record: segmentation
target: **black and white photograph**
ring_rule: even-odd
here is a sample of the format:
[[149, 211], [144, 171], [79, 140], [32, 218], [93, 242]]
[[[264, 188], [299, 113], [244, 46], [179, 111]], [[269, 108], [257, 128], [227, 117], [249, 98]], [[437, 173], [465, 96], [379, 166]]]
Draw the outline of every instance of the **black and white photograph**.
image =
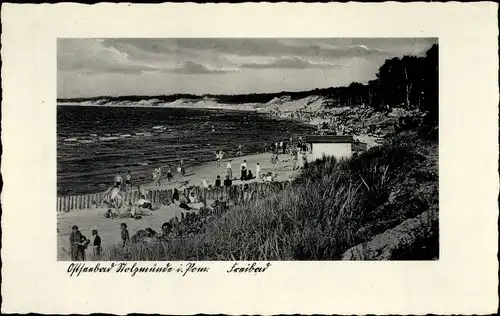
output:
[[99, 314], [346, 315], [488, 315], [498, 310], [498, 193], [500, 189], [498, 129], [498, 4], [492, 2], [456, 3], [245, 3], [241, 4], [189, 3], [138, 4], [114, 3], [2, 4], [1, 65], [2, 104], [1, 157], [2, 313]]
[[202, 261], [439, 260], [439, 239], [438, 104], [439, 44], [436, 38], [57, 38], [57, 261]]

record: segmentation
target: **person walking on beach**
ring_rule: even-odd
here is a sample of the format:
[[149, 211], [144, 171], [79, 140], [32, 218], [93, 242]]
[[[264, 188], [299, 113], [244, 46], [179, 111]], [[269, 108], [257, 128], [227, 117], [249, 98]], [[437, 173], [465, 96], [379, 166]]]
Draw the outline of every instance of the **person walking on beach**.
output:
[[126, 188], [127, 191], [131, 191], [132, 185], [132, 176], [130, 171], [129, 170], [126, 176], [125, 182]]
[[216, 163], [217, 167], [220, 167], [220, 161], [221, 163], [220, 158], [220, 153], [216, 151], [215, 153], [216, 159]]
[[92, 232], [93, 238], [94, 236], [93, 245], [94, 255], [98, 258], [100, 257], [102, 248], [101, 247], [101, 239], [99, 235], [98, 236], [98, 231], [94, 229]]
[[115, 186], [120, 187], [121, 189], [122, 181], [122, 177], [118, 172], [117, 175], [115, 177]]
[[232, 177], [232, 171], [231, 160], [229, 160], [226, 165], [227, 173], [227, 177], [228, 175], [229, 179], [232, 179], [233, 175]]
[[121, 226], [121, 233], [122, 247], [124, 247], [128, 244], [130, 239], [129, 237], [129, 233], [127, 228], [127, 224], [125, 223], [121, 223], [120, 228]]
[[257, 162], [256, 165], [256, 178], [258, 182], [260, 179], [260, 174], [261, 168], [259, 162]]
[[156, 173], [157, 179], [156, 177], [157, 182], [157, 186], [161, 186], [161, 180], [162, 172], [161, 167], [159, 167], [155, 170], [157, 170]]

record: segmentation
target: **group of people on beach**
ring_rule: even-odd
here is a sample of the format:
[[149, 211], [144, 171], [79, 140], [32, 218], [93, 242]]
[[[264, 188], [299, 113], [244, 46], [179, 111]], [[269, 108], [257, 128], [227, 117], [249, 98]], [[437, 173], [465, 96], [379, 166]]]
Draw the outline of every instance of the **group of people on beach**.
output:
[[[73, 225], [72, 230], [69, 237], [71, 246], [70, 255], [72, 261], [86, 261], [86, 250], [91, 242], [91, 241], [84, 236], [80, 231], [78, 225]], [[102, 248], [101, 245], [101, 239], [96, 229], [93, 229], [92, 232], [93, 239], [92, 243], [94, 255], [98, 257], [101, 255]]]
[[[163, 167], [159, 166], [153, 170], [153, 179], [157, 186], [161, 186], [161, 180], [164, 178], [162, 177], [163, 173], [162, 168]], [[177, 167], [177, 174], [182, 177], [186, 176], [185, 175], [185, 168], [182, 160], [181, 159]], [[173, 180], [173, 174], [172, 170], [170, 166], [166, 166], [166, 177], [169, 184], [171, 184]]]
[[[77, 225], [73, 225], [72, 230], [69, 237], [71, 246], [70, 255], [72, 261], [85, 261], [87, 249], [92, 245], [93, 254], [95, 259], [99, 259], [102, 254], [102, 242], [97, 230], [93, 228], [92, 233], [93, 241], [90, 240], [82, 234]], [[172, 225], [168, 222], [163, 223], [161, 227], [162, 232], [159, 236], [153, 229], [149, 227], [144, 230], [139, 230], [134, 236], [130, 237], [127, 224], [122, 222], [120, 225], [120, 245], [124, 247], [128, 246], [131, 242], [134, 243], [147, 238], [151, 238], [155, 237], [161, 239], [166, 239], [172, 230]]]
[[[150, 215], [149, 211], [156, 209], [148, 199], [143, 184], [136, 185], [139, 199], [133, 203], [129, 201], [124, 214], [120, 214], [120, 209], [124, 206], [123, 189], [130, 193], [134, 184], [131, 170], [123, 176], [118, 173], [114, 179], [114, 185], [105, 192], [104, 198], [110, 208], [104, 214], [105, 218], [126, 218], [139, 219], [143, 216]], [[256, 162], [254, 169], [250, 169], [246, 160], [242, 160], [239, 167], [239, 177], [233, 175], [233, 159], [229, 159], [226, 164], [226, 173], [225, 178], [222, 182], [221, 176], [217, 175], [212, 186], [204, 176], [201, 180], [202, 188], [219, 187], [231, 187], [235, 179], [244, 182], [255, 179], [259, 181], [273, 181], [276, 176], [269, 172], [263, 175], [260, 163]], [[270, 149], [272, 155], [271, 160], [273, 166], [278, 162], [280, 154], [290, 154], [293, 158], [293, 171], [307, 164], [307, 156], [308, 148], [306, 143], [299, 137], [297, 142], [293, 142], [292, 138], [288, 141], [275, 142]], [[172, 203], [188, 211], [201, 209], [206, 206], [206, 201], [192, 192], [187, 196], [174, 187]], [[71, 260], [85, 260], [85, 251], [91, 243], [79, 230], [75, 224], [70, 235], [71, 249]], [[173, 178], [173, 171], [168, 165], [164, 174], [162, 167], [157, 167], [152, 171], [154, 183], [158, 186], [162, 186], [161, 181], [165, 176], [171, 185]], [[101, 239], [96, 229], [91, 231], [93, 237], [92, 246], [96, 256], [101, 256]], [[130, 239], [126, 223], [121, 223], [121, 235], [122, 245], [126, 245]], [[221, 167], [224, 156], [224, 152], [220, 150], [215, 152], [216, 162], [217, 167]], [[183, 160], [180, 160], [177, 169], [177, 174], [182, 177], [186, 175]], [[162, 227], [162, 234], [170, 230], [166, 222]], [[242, 155], [242, 146], [238, 145], [237, 157]], [[155, 231], [146, 231], [150, 236]], [[116, 209], [114, 213], [111, 208]]]
[[309, 151], [309, 147], [305, 141], [303, 141], [302, 137], [298, 137], [298, 141], [294, 142], [292, 137], [290, 137], [289, 141], [284, 141], [276, 142], [272, 144], [269, 150], [272, 154], [271, 158], [271, 162], [273, 166], [279, 162], [279, 154], [288, 154], [292, 156], [293, 162], [292, 170], [296, 170], [307, 165], [308, 162], [307, 155]]
[[122, 188], [123, 185], [124, 185], [126, 190], [130, 191], [132, 187], [132, 175], [130, 171], [128, 171], [125, 176], [125, 183], [123, 184], [123, 178], [120, 173], [117, 173], [115, 177], [114, 184], [114, 186]]

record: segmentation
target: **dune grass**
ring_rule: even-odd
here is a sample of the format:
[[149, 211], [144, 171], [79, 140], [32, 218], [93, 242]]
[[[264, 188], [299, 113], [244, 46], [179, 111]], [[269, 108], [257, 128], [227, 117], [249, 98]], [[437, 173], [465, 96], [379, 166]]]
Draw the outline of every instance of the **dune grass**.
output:
[[205, 224], [203, 228], [196, 233], [177, 237], [167, 243], [158, 242], [133, 244], [125, 249], [115, 245], [105, 250], [102, 260], [336, 260], [350, 247], [364, 241], [385, 230], [438, 204], [437, 144], [425, 141], [412, 134], [403, 134], [390, 140], [383, 146], [372, 149], [356, 157], [340, 160], [330, 157], [310, 163], [299, 177], [279, 192], [243, 205], [236, 206]]

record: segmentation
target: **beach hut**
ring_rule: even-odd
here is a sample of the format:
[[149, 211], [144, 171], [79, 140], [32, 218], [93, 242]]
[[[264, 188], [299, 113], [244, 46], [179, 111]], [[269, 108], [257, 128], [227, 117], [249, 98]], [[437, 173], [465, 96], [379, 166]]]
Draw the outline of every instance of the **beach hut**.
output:
[[308, 145], [312, 156], [312, 161], [323, 157], [324, 156], [333, 156], [339, 159], [345, 157], [351, 157], [354, 151], [366, 150], [366, 144], [358, 142], [354, 140], [352, 135], [307, 135], [305, 137], [305, 141]]

